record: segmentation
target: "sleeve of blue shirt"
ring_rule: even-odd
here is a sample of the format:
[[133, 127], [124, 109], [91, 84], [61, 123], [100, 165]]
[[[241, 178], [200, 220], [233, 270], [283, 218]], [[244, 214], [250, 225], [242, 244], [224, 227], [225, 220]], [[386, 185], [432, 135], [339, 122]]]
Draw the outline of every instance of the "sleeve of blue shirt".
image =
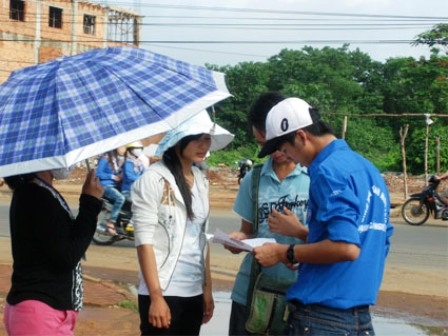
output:
[[96, 176], [101, 180], [106, 180], [111, 179], [113, 174], [112, 170], [109, 165], [109, 164], [106, 158], [101, 157], [98, 162], [96, 172]]
[[321, 223], [326, 223], [327, 237], [323, 237], [334, 241], [341, 241], [360, 245], [360, 238], [358, 230], [358, 226], [361, 214], [359, 199], [347, 181], [345, 181], [328, 176], [324, 177], [320, 176], [318, 181], [313, 182], [320, 187], [313, 189], [313, 196], [318, 202], [318, 211], [315, 218]]
[[126, 161], [123, 166], [123, 180], [126, 180], [126, 182], [130, 182], [132, 184], [141, 174], [141, 172], [139, 171], [135, 171], [134, 167], [134, 163], [130, 161]]

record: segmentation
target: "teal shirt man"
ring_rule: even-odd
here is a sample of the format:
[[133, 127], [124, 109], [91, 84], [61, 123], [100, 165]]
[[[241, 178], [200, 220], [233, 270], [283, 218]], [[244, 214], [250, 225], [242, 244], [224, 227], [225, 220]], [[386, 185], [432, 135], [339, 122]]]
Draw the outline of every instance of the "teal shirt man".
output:
[[[285, 244], [300, 244], [305, 243], [299, 239], [271, 232], [268, 226], [268, 217], [273, 208], [280, 212], [286, 207], [294, 213], [302, 223], [306, 223], [306, 212], [308, 204], [309, 192], [309, 177], [306, 169], [299, 165], [283, 180], [279, 181], [273, 169], [273, 162], [271, 157], [262, 166], [258, 195], [258, 207], [259, 223], [257, 237], [262, 238], [274, 238], [278, 243]], [[253, 223], [254, 211], [252, 193], [252, 171], [250, 171], [242, 181], [236, 198], [233, 207], [233, 211], [243, 219], [249, 222]], [[248, 253], [245, 257], [241, 265], [235, 281], [231, 296], [232, 300], [245, 306], [247, 302], [247, 295], [250, 277], [252, 258], [252, 254]], [[280, 263], [272, 267], [262, 268], [262, 272], [275, 278], [280, 278], [294, 281], [297, 276], [297, 271], [290, 270], [284, 264]]]

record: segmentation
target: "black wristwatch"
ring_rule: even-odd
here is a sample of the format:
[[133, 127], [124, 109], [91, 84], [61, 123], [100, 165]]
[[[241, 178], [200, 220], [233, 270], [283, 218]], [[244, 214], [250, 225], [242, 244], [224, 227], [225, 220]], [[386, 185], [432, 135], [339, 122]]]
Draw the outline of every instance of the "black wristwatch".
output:
[[290, 244], [288, 248], [286, 254], [287, 260], [292, 264], [293, 264], [297, 263], [294, 257], [294, 250], [295, 244]]

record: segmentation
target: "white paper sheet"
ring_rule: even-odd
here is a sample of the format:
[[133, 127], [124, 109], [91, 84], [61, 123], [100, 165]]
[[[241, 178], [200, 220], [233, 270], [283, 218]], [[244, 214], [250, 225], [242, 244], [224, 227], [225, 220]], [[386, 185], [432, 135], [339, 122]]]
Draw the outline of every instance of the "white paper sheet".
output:
[[239, 240], [231, 238], [228, 234], [217, 228], [212, 239], [212, 243], [220, 243], [220, 244], [240, 249], [246, 251], [251, 252], [254, 247], [260, 246], [267, 242], [271, 243], [275, 243], [277, 241], [273, 238], [255, 238], [251, 239]]

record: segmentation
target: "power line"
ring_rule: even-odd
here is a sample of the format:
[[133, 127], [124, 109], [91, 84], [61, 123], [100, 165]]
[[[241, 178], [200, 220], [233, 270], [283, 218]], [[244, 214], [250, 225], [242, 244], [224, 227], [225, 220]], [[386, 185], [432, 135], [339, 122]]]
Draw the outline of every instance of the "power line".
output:
[[[168, 43], [179, 44], [409, 44], [414, 42], [414, 40], [280, 40], [261, 40], [257, 41], [253, 40], [223, 40], [219, 41], [213, 40], [200, 40], [202, 41], [194, 40], [140, 40], [139, 43], [159, 43], [164, 44]], [[91, 40], [82, 40], [78, 39], [75, 41], [51, 39], [42, 39], [38, 40], [34, 39], [0, 39], [1, 42], [34, 42], [38, 41], [43, 42], [55, 42], [78, 43], [83, 43], [96, 42]], [[120, 40], [107, 40], [107, 42], [120, 43], [129, 43], [128, 41]], [[99, 41], [103, 41], [103, 39], [99, 39]]]
[[[249, 17], [232, 17], [232, 18], [208, 15], [207, 17], [201, 16], [147, 16], [153, 18], [187, 18], [189, 17], [195, 19], [199, 18], [214, 19], [238, 19], [261, 20], [298, 20], [298, 18], [280, 18], [272, 17], [272, 13], [284, 15], [295, 15], [323, 17], [346, 17], [351, 19], [356, 18], [363, 18], [364, 20], [367, 18], [375, 19], [414, 20], [428, 20], [436, 22], [447, 21], [448, 17], [444, 16], [415, 16], [393, 15], [373, 14], [351, 13], [324, 12], [306, 11], [277, 10], [269, 9], [242, 8], [234, 7], [203, 6], [183, 5], [151, 4], [143, 4], [139, 3], [139, 7], [162, 8], [168, 9], [187, 10], [198, 12], [199, 11], [210, 11], [221, 14], [229, 12], [234, 13], [249, 13], [253, 14], [258, 13], [267, 13], [271, 16], [268, 18], [259, 18], [255, 16]], [[109, 4], [120, 6], [125, 6], [130, 4], [127, 2], [110, 2], [106, 5], [100, 5], [105, 9], [109, 8]], [[124, 13], [130, 11], [125, 8], [112, 8], [120, 11], [121, 9]], [[71, 3], [73, 0], [61, 0], [61, 2]], [[26, 12], [27, 15], [36, 15], [36, 13]], [[139, 13], [127, 13], [133, 16]]]
[[[348, 17], [350, 21], [358, 17], [384, 21], [397, 20], [419, 20], [419, 23], [402, 23], [374, 24], [369, 22], [357, 23], [328, 23], [328, 19], [324, 19], [326, 23], [300, 24], [271, 24], [237, 23], [182, 23], [178, 22], [166, 23], [146, 23], [142, 22], [136, 25], [138, 27], [168, 27], [171, 29], [175, 27], [185, 28], [185, 27], [213, 29], [243, 28], [246, 30], [260, 30], [264, 29], [275, 30], [290, 30], [294, 31], [301, 30], [346, 30], [350, 31], [355, 29], [359, 30], [414, 29], [422, 27], [427, 27], [428, 22], [421, 23], [420, 20], [435, 20], [448, 19], [443, 17], [409, 16], [361, 14], [347, 13], [319, 12], [291, 11], [263, 9], [233, 8], [229, 7], [178, 5], [154, 4], [141, 4], [139, 1], [139, 6], [158, 8], [163, 8], [194, 11], [215, 10], [234, 13], [239, 12], [248, 13], [275, 13], [289, 16], [292, 14], [310, 16], [336, 16], [340, 22], [340, 17]], [[267, 20], [270, 18], [258, 18], [254, 16], [244, 18], [250, 20], [255, 20], [262, 19]], [[130, 3], [117, 1], [112, 3], [115, 5], [127, 5]], [[89, 42], [102, 39], [92, 35]], [[225, 17], [224, 19], [240, 20], [242, 18], [234, 17]], [[301, 18], [286, 18], [288, 20], [301, 20]], [[281, 20], [285, 18], [275, 18], [271, 17], [270, 20]], [[197, 41], [194, 43], [212, 43], [205, 41]], [[74, 23], [69, 20], [63, 22], [66, 24]], [[96, 22], [95, 27], [104, 23], [102, 22]], [[60, 33], [52, 32], [65, 36], [66, 34], [61, 31]], [[26, 12], [27, 17], [35, 13]], [[197, 19], [197, 16], [185, 16], [185, 18], [191, 17]], [[174, 18], [183, 18], [183, 16], [174, 16]], [[223, 19], [218, 16], [211, 19]], [[142, 41], [144, 43], [157, 41]], [[72, 2], [69, 0], [61, 1], [64, 2]], [[41, 16], [46, 20], [46, 15]], [[79, 18], [86, 14], [80, 14]], [[170, 16], [165, 16], [165, 18], [170, 18]], [[34, 22], [28, 20], [25, 22]], [[241, 41], [242, 44], [247, 41]], [[261, 44], [266, 41], [260, 41]], [[333, 18], [330, 20], [337, 20]], [[168, 43], [164, 41], [161, 43]], [[333, 43], [340, 43], [336, 41]]]
[[[177, 27], [175, 26], [184, 27], [192, 26], [191, 27], [207, 28], [222, 27], [226, 28], [231, 27], [241, 27], [246, 29], [251, 27], [260, 28], [284, 27], [293, 29], [300, 28], [319, 29], [323, 28], [328, 29], [351, 29], [368, 28], [373, 30], [376, 29], [388, 29], [407, 28], [412, 29], [428, 27], [432, 27], [434, 23], [423, 22], [425, 23], [389, 23], [385, 24], [359, 23], [358, 24], [354, 23], [345, 24], [337, 23], [327, 23], [307, 24], [301, 23], [291, 24], [267, 23], [263, 24], [251, 23], [216, 23], [180, 22], [176, 21], [174, 22], [151, 22], [147, 23], [143, 22], [136, 23], [132, 23], [132, 26], [156, 26]], [[98, 21], [93, 25], [97, 26], [114, 24], [114, 21], [102, 22]], [[70, 20], [64, 20], [62, 24], [68, 24], [77, 23], [82, 24], [82, 19], [74, 21]], [[22, 22], [25, 24], [41, 22], [46, 23], [49, 21], [44, 18], [42, 21], [35, 21], [27, 20]], [[12, 20], [0, 20], [0, 23], [10, 23]]]
[[[298, 14], [308, 16], [331, 16], [342, 17], [385, 18], [408, 19], [423, 19], [448, 20], [448, 17], [444, 16], [415, 16], [393, 15], [372, 14], [350, 13], [324, 12], [306, 11], [276, 10], [270, 9], [248, 8], [229, 7], [209, 6], [179, 5], [155, 4], [141, 4], [142, 7], [163, 8], [170, 9], [199, 10], [203, 10], [222, 13], [223, 12], [261, 13], [278, 14], [289, 14], [287, 15]], [[114, 1], [113, 4], [120, 6], [129, 4], [126, 2]]]
[[[268, 11], [271, 15], [267, 17], [251, 16], [222, 16], [222, 12], [215, 16], [205, 15], [156, 15], [140, 15], [143, 13], [134, 13], [129, 12], [125, 9], [114, 8], [112, 11], [121, 13], [125, 16], [158, 19], [191, 19], [195, 20], [199, 19], [214, 20], [230, 20], [277, 21], [305, 21], [326, 22], [330, 21], [341, 22], [355, 22], [353, 21], [365, 22], [433, 22], [437, 23], [447, 21], [448, 17], [426, 17], [410, 16], [406, 17], [398, 16], [374, 15], [358, 14], [334, 14], [316, 13], [316, 18], [308, 18], [309, 15], [302, 13], [294, 14], [297, 15], [301, 15], [303, 16], [285, 17], [277, 17], [273, 16], [270, 10]], [[74, 15], [70, 13], [70, 17], [81, 17], [85, 15], [102, 16], [89, 11], [85, 11], [80, 14]], [[38, 16], [37, 12], [32, 12], [29, 10], [24, 13], [27, 18]], [[274, 12], [290, 16], [295, 13], [290, 11], [278, 12], [280, 11], [273, 11]], [[49, 12], [45, 12], [38, 15], [42, 17], [49, 18], [50, 16]], [[254, 10], [247, 11], [254, 15]], [[346, 17], [346, 19], [341, 19], [341, 17]], [[107, 12], [107, 8], [105, 8], [105, 12]]]
[[151, 42], [147, 43], [150, 44], [155, 47], [162, 48], [166, 48], [178, 50], [193, 51], [205, 52], [215, 54], [222, 54], [238, 56], [244, 56], [262, 58], [266, 58], [266, 55], [260, 55], [244, 53], [238, 52], [240, 53], [225, 51], [218, 51], [207, 49], [188, 48], [184, 47], [172, 46], [167, 47], [166, 45], [158, 45], [155, 43], [149, 43]]
[[168, 22], [166, 23], [142, 23], [139, 25], [156, 26], [167, 26], [171, 27], [176, 26], [187, 27], [185, 26], [199, 27], [203, 28], [204, 27], [239, 27], [248, 28], [255, 27], [257, 28], [262, 27], [266, 28], [279, 27], [302, 28], [308, 28], [312, 29], [327, 28], [335, 29], [344, 28], [356, 29], [366, 27], [373, 29], [380, 28], [387, 28], [391, 29], [401, 27], [405, 27], [418, 28], [423, 26], [426, 27], [430, 26], [426, 23], [422, 23], [390, 24], [372, 24], [368, 23], [352, 24], [354, 23], [346, 24], [347, 23], [341, 24], [328, 23], [322, 24], [302, 24], [304, 23], [296, 24], [286, 24], [272, 23], [266, 24], [244, 23], [200, 23], [196, 22], [192, 23]]
[[[293, 18], [284, 18], [268, 17], [260, 18], [255, 16], [249, 17], [227, 17], [191, 16], [172, 15], [168, 16], [139, 16], [143, 18], [152, 18], [152, 23], [139, 22], [140, 25], [153, 24], [153, 23], [160, 24], [200, 24], [221, 25], [229, 24], [230, 23], [215, 22], [218, 20], [228, 21], [229, 20], [246, 22], [237, 24], [252, 25], [263, 25], [255, 22], [264, 21], [270, 21], [270, 24], [282, 25], [278, 22], [292, 21], [297, 22], [307, 22], [311, 21], [314, 23], [308, 25], [318, 26], [321, 25], [326, 26], [330, 25], [335, 26], [361, 26], [365, 25], [374, 26], [388, 26], [386, 25], [401, 26], [411, 25], [418, 26], [426, 26], [429, 24], [434, 24], [441, 23], [442, 19], [439, 18], [435, 19], [397, 19], [392, 20], [390, 19], [372, 19], [368, 20], [364, 19], [354, 20], [353, 18], [347, 19], [323, 18], [313, 19], [297, 17]], [[37, 13], [30, 12], [26, 12], [24, 20], [0, 20], [0, 22], [9, 23], [7, 22], [26, 23], [36, 23], [37, 21], [33, 19], [38, 17]], [[71, 14], [67, 16], [81, 20], [86, 15], [98, 17], [102, 17], [102, 15], [97, 15], [87, 12], [75, 15]], [[48, 14], [40, 14], [41, 22], [47, 22], [50, 17]], [[198, 23], [197, 19], [206, 20], [213, 20], [213, 23]], [[173, 22], [153, 22], [160, 20], [167, 20], [165, 19], [177, 20]], [[289, 25], [305, 25], [305, 23], [289, 23]], [[192, 22], [179, 22], [178, 19], [185, 20], [192, 20]], [[81, 21], [63, 20], [67, 23], [79, 22]], [[96, 24], [103, 24], [104, 22], [97, 21]]]
[[234, 20], [236, 19], [241, 20], [264, 21], [314, 21], [312, 22], [321, 21], [326, 22], [330, 21], [339, 22], [352, 22], [357, 21], [364, 22], [368, 21], [369, 22], [428, 22], [440, 23], [440, 18], [432, 19], [434, 18], [426, 18], [404, 19], [390, 19], [386, 18], [382, 19], [372, 19], [366, 20], [365, 18], [358, 20], [351, 18], [347, 19], [323, 18], [300, 18], [296, 17], [292, 18], [269, 17], [243, 17], [239, 16], [225, 17], [221, 16], [217, 17], [195, 15], [144, 15], [143, 18], [160, 19], [160, 20], [167, 19], [194, 19], [217, 20], [215, 19], [224, 20]]
[[[448, 21], [448, 17], [432, 16], [377, 15], [373, 14], [300, 11], [246, 8], [215, 6], [181, 5], [153, 4], [139, 1], [139, 8], [161, 9], [176, 13], [176, 15], [154, 15], [142, 16], [137, 13], [128, 12], [131, 17], [135, 15], [143, 19], [137, 25], [133, 22], [132, 27], [143, 29], [141, 36], [148, 33], [147, 29], [155, 28], [159, 29], [154, 36], [161, 36], [160, 31], [165, 28], [169, 28], [169, 33], [183, 32], [187, 29], [216, 30], [231, 29], [241, 29], [241, 38], [244, 31], [259, 31], [263, 30], [292, 32], [305, 31], [361, 31], [408, 30], [428, 27], [432, 24]], [[265, 41], [257, 39], [263, 35], [259, 34], [257, 38], [221, 40], [217, 41], [209, 39], [202, 40], [193, 38], [182, 40], [178, 37], [171, 40], [165, 38], [158, 40], [146, 38], [138, 42], [142, 45], [148, 45], [174, 49], [180, 49], [201, 52], [231, 54], [245, 56], [247, 54], [220, 52], [190, 48], [181, 48], [180, 45], [220, 45], [303, 44], [381, 44], [397, 45], [410, 44], [415, 40], [401, 39], [372, 39], [362, 40], [344, 39], [286, 40], [282, 41], [272, 40], [267, 37]], [[63, 38], [68, 34], [62, 30], [52, 29], [52, 33], [61, 38], [55, 40], [39, 39], [40, 42], [91, 43], [100, 43], [104, 42], [134, 44], [126, 33], [120, 36], [120, 32], [116, 33], [117, 38], [113, 39], [107, 34], [100, 38], [93, 35], [85, 35], [77, 34], [77, 41], [69, 41]], [[120, 6], [129, 7], [130, 1], [107, 1], [107, 4], [100, 4], [103, 8], [126, 12], [127, 8], [116, 8]], [[102, 16], [91, 13], [87, 10], [80, 10], [81, 14], [76, 16], [64, 14], [64, 18], [68, 17], [81, 20], [84, 15]], [[32, 39], [0, 39], [4, 42], [36, 42]], [[25, 12], [27, 19], [26, 23], [32, 23], [31, 18], [36, 17], [36, 13]], [[99, 18], [94, 26], [99, 30], [103, 22]], [[48, 20], [48, 14], [40, 14], [43, 23]], [[72, 20], [65, 20], [63, 24], [73, 24]], [[63, 0], [60, 2], [71, 3], [73, 0]], [[268, 19], [278, 24], [267, 23]], [[188, 13], [180, 16], [179, 13]], [[210, 19], [214, 21], [207, 23]], [[111, 26], [115, 24], [108, 22]]]
[[336, 26], [328, 24], [326, 25], [285, 25], [271, 24], [265, 25], [243, 24], [210, 24], [192, 23], [194, 24], [186, 23], [151, 23], [147, 24], [143, 24], [140, 26], [156, 27], [183, 28], [198, 28], [215, 29], [219, 30], [224, 29], [236, 29], [240, 28], [246, 30], [268, 30], [273, 31], [277, 30], [290, 31], [323, 31], [327, 30], [332, 31], [339, 31], [368, 30], [372, 31], [391, 30], [399, 30], [423, 28], [430, 29], [431, 25], [385, 25], [381, 26], [359, 25], [354, 25]]

